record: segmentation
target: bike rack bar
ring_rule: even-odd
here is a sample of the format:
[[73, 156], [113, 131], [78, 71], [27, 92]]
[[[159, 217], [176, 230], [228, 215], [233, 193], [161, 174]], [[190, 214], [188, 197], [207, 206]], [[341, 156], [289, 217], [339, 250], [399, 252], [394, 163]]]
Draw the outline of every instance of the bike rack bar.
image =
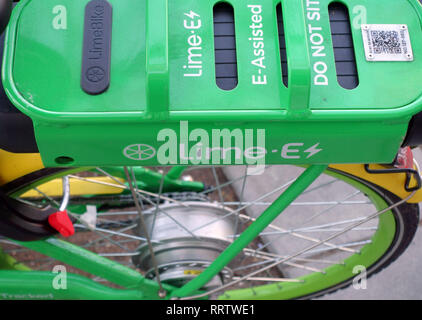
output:
[[311, 77], [311, 65], [307, 35], [307, 26], [305, 18], [305, 8], [302, 0], [284, 0], [282, 3], [282, 8], [285, 31], [285, 37], [288, 62], [288, 83], [289, 91], [288, 114], [294, 117], [302, 117], [307, 114], [310, 115], [309, 105], [310, 99]]
[[146, 118], [150, 119], [163, 120], [167, 119], [169, 114], [169, 72], [168, 49], [168, 0], [147, 0], [146, 19], [146, 84], [147, 106]]

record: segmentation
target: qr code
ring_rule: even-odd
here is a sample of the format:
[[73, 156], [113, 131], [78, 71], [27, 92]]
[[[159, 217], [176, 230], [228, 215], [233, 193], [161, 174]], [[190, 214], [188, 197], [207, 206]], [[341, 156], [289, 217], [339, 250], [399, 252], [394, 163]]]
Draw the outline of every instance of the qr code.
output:
[[389, 31], [371, 30], [371, 38], [374, 51], [375, 54], [384, 54], [382, 53], [391, 54], [403, 54], [402, 46], [400, 40], [398, 31]]
[[409, 30], [407, 25], [391, 24], [366, 24], [362, 26], [362, 31], [365, 53], [367, 61], [413, 61], [413, 53], [410, 39]]

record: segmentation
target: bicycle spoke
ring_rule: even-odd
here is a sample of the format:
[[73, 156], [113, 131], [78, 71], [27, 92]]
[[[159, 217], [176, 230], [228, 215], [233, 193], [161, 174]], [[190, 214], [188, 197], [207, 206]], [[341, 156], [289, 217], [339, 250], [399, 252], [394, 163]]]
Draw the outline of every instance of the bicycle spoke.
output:
[[151, 237], [153, 236], [154, 229], [157, 216], [157, 214], [159, 211], [159, 206], [161, 198], [163, 188], [164, 184], [164, 180], [165, 176], [163, 175], [160, 182], [159, 192], [153, 216], [153, 221], [149, 232]]
[[[365, 241], [360, 241], [348, 243], [339, 244], [339, 246], [343, 247], [347, 247], [362, 246], [371, 243], [371, 240], [363, 240]], [[312, 254], [330, 251], [331, 250], [335, 250], [339, 248], [336, 246], [334, 247], [328, 248], [324, 248], [312, 250], [310, 250], [305, 254]]]
[[131, 257], [135, 256], [139, 254], [138, 252], [133, 252], [123, 253], [120, 252], [116, 253], [98, 253], [98, 255], [105, 257]]
[[[339, 204], [337, 203], [315, 214], [301, 224], [302, 226], [312, 221], [318, 217], [337, 207]], [[342, 199], [342, 201], [345, 201], [361, 193], [362, 192], [358, 190], [358, 191], [353, 192]]]
[[214, 177], [215, 183], [216, 181], [217, 189], [221, 205], [225, 206], [224, 205], [224, 197], [223, 197], [221, 189], [222, 187], [220, 184], [218, 176], [216, 172], [216, 171], [215, 167], [212, 167], [212, 172]]
[[[102, 233], [107, 233], [113, 235], [115, 235], [132, 239], [142, 241], [146, 241], [146, 239], [142, 237], [131, 235], [113, 231], [100, 228], [96, 228], [95, 230]], [[76, 227], [89, 230], [89, 228], [84, 225], [80, 224], [75, 224], [75, 228]], [[157, 241], [155, 241], [155, 243], [160, 243]]]
[[[178, 221], [168, 214], [164, 210], [160, 208], [160, 212], [164, 214], [171, 219], [179, 226], [194, 238], [198, 238], [191, 231], [186, 228]], [[122, 186], [93, 180], [80, 177], [77, 177], [81, 180], [94, 183], [103, 184], [110, 186], [113, 186], [117, 188], [122, 188], [127, 190], [129, 187], [122, 185]], [[136, 191], [137, 195], [147, 202], [151, 205], [155, 205], [155, 203], [149, 199], [143, 196], [142, 193], [144, 193], [148, 195], [153, 195], [155, 196], [157, 194], [152, 193], [142, 190], [137, 189]], [[164, 199], [170, 199], [171, 201], [179, 204], [181, 202], [165, 197], [161, 197]], [[183, 204], [182, 205], [186, 207], [186, 206], [187, 205]]]
[[155, 258], [155, 253], [153, 247], [153, 243], [148, 234], [147, 225], [146, 227], [145, 221], [141, 209], [140, 203], [138, 200], [137, 186], [133, 170], [132, 168], [131, 173], [132, 176], [130, 176], [128, 168], [124, 167], [125, 174], [130, 188], [131, 193], [135, 203], [136, 208], [139, 214], [141, 227], [142, 227], [146, 237], [147, 244], [149, 249], [149, 253], [152, 259], [155, 276], [157, 280], [160, 289], [159, 292], [159, 296], [165, 296], [166, 292], [163, 288], [161, 281], [157, 262]]
[[[103, 239], [107, 240], [107, 239], [106, 235], [100, 234], [97, 235], [100, 237], [94, 240], [90, 241], [82, 246], [82, 247], [87, 248], [91, 246], [97, 245], [100, 241], [105, 240]], [[132, 229], [137, 225], [132, 225], [134, 226], [130, 226], [120, 229], [117, 231], [119, 234]], [[115, 242], [121, 243], [127, 241], [131, 242], [134, 241], [140, 241], [137, 239], [127, 239], [125, 240], [117, 241]], [[116, 236], [118, 235], [114, 235], [112, 236]]]
[[212, 224], [228, 217], [234, 214], [246, 209], [252, 205], [255, 201], [259, 201], [266, 198], [275, 193], [290, 186], [296, 179], [293, 179], [281, 186], [261, 196], [254, 201], [251, 202], [251, 204], [243, 206], [240, 208], [234, 210], [218, 219], [216, 219], [206, 224], [199, 226], [192, 231], [196, 231], [201, 229]]
[[372, 214], [365, 219], [354, 224], [348, 227], [341, 231], [334, 234], [323, 240], [297, 252], [279, 261], [274, 262], [269, 265], [240, 278], [223, 285], [216, 289], [208, 291], [204, 293], [188, 297], [181, 298], [182, 300], [189, 299], [194, 299], [213, 294], [227, 288], [232, 286], [240, 282], [256, 275], [264, 271], [272, 268], [295, 258], [303, 254], [308, 252], [324, 243], [333, 239], [348, 231], [365, 223], [375, 218], [384, 213], [389, 211], [402, 204], [406, 202], [414, 196], [416, 192], [414, 190], [410, 195], [394, 204], [388, 207], [377, 212]]
[[[100, 181], [95, 180], [87, 178], [75, 176], [74, 175], [70, 175], [68, 176], [83, 181], [98, 184], [112, 187], [126, 190], [130, 190], [131, 189], [124, 184], [124, 183], [120, 182], [117, 180], [115, 181], [119, 184], [116, 184]], [[137, 189], [137, 194], [141, 193], [149, 196], [156, 197], [158, 196], [156, 195], [158, 194], [139, 189]], [[185, 206], [184, 204], [178, 201], [168, 197], [162, 196], [162, 200], [163, 199], [167, 201], [176, 203]]]
[[[246, 253], [246, 255], [259, 258], [264, 259], [265, 263], [264, 262], [260, 262], [254, 263], [237, 268], [233, 269], [233, 271], [237, 271], [244, 270], [249, 268], [258, 266], [259, 265], [268, 263], [283, 259], [284, 258], [274, 258], [262, 256], [258, 255], [254, 253]], [[301, 269], [308, 270], [308, 271], [324, 273], [323, 270], [316, 268], [311, 267], [291, 262], [285, 262], [283, 264]]]
[[[271, 224], [271, 228], [278, 230], [284, 234], [288, 234], [296, 237], [299, 238], [313, 242], [318, 242], [321, 240], [319, 239], [313, 238], [300, 234], [296, 232], [289, 231]], [[329, 242], [325, 242], [324, 245], [332, 247], [336, 247], [337, 249], [349, 252], [356, 253], [356, 251], [352, 249], [344, 247], [340, 247], [336, 245]], [[256, 251], [258, 252], [264, 250], [269, 245], [275, 241], [276, 240], [273, 240], [269, 241]], [[247, 216], [242, 216], [242, 218], [248, 219], [252, 221], [256, 221], [256, 219], [251, 218]], [[279, 237], [276, 238], [279, 239]]]
[[[350, 205], [350, 206], [371, 204], [371, 202], [367, 201], [327, 201], [325, 202], [295, 202], [290, 205], [293, 206], [316, 206], [337, 205]], [[257, 202], [251, 203], [253, 202], [239, 201], [227, 201], [226, 200], [225, 205], [230, 206], [236, 206], [245, 205], [249, 204], [257, 206], [268, 206], [272, 204], [272, 202]]]
[[125, 215], [123, 216], [130, 215], [137, 215], [139, 214], [135, 211], [126, 211], [116, 212], [112, 211], [114, 212], [99, 212], [98, 211], [97, 216], [116, 216]]
[[37, 188], [33, 188], [34, 190], [40, 194], [52, 204], [56, 206], [57, 207], [61, 206], [60, 205], [60, 203], [55, 200], [47, 195], [43, 192]]
[[[301, 280], [297, 279], [279, 278], [261, 277], [250, 277], [241, 281], [263, 281], [268, 282], [266, 281], [273, 282], [295, 282], [299, 283], [302, 282]], [[239, 277], [233, 277], [233, 280], [237, 280], [242, 279]]]
[[[315, 263], [332, 265], [333, 264], [344, 264], [343, 262], [339, 261], [330, 260], [322, 259], [317, 259], [299, 258], [295, 258], [292, 260], [306, 262], [311, 262]], [[269, 252], [266, 252], [262, 251], [264, 252], [259, 252], [258, 256], [263, 257], [268, 256], [266, 257], [279, 258], [284, 258], [287, 256], [284, 256]], [[254, 250], [249, 248], [245, 248], [243, 252], [249, 252], [254, 258], [256, 251]]]

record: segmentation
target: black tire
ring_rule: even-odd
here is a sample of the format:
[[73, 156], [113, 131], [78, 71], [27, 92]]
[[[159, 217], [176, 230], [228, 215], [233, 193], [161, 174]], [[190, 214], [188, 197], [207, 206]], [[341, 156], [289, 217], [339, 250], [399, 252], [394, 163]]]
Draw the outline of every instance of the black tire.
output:
[[[397, 226], [395, 237], [390, 247], [378, 261], [368, 269], [366, 274], [368, 278], [382, 271], [399, 258], [408, 247], [412, 241], [417, 231], [420, 219], [419, 204], [404, 203], [392, 210]], [[386, 200], [389, 205], [399, 202], [401, 199], [392, 193], [381, 187], [348, 174], [349, 177], [359, 181], [367, 186], [380, 195]], [[339, 290], [349, 287], [353, 283], [353, 278], [352, 278], [337, 285], [322, 291], [316, 292], [310, 295], [299, 297], [301, 299], [312, 299], [324, 296], [324, 295], [331, 294]]]

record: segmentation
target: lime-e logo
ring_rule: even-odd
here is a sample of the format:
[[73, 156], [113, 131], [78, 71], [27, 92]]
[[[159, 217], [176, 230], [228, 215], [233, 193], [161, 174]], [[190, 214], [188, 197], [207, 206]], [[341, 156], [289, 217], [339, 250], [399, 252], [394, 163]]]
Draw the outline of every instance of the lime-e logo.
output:
[[299, 159], [303, 158], [303, 153], [306, 154], [306, 159], [308, 159], [315, 155], [323, 150], [323, 149], [319, 148], [319, 143], [316, 144], [304, 150], [302, 150], [306, 148], [304, 143], [290, 143], [286, 144], [282, 147], [281, 156], [284, 159]]

